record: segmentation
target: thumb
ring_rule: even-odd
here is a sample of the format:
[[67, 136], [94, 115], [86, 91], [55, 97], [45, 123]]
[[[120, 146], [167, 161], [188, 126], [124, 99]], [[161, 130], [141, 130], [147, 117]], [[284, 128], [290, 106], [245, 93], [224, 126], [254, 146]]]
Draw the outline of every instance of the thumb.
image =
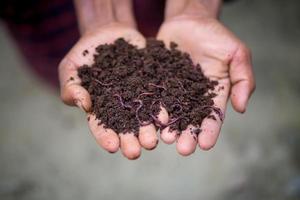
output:
[[78, 66], [76, 66], [74, 62], [73, 62], [67, 58], [64, 58], [60, 64], [59, 66], [59, 70], [60, 88], [61, 98], [65, 104], [73, 106], [77, 106], [84, 111], [87, 112], [90, 110], [91, 106], [91, 100], [88, 91], [85, 90], [80, 84], [81, 80], [78, 76], [77, 71]]
[[229, 69], [231, 84], [232, 84], [231, 95], [231, 101], [234, 108], [237, 112], [243, 113], [247, 110], [246, 109], [249, 99], [251, 95], [255, 89], [255, 81], [253, 71], [252, 69], [251, 56], [250, 50], [243, 44], [241, 44], [233, 56], [233, 57], [230, 63], [230, 71]]

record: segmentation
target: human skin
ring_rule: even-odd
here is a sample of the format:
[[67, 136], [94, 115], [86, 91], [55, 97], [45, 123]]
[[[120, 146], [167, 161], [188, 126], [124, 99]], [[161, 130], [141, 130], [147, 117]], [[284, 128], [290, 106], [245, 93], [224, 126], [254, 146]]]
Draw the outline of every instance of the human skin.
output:
[[[84, 64], [91, 64], [96, 46], [107, 43], [112, 43], [120, 37], [141, 48], [145, 46], [145, 38], [137, 31], [132, 9], [132, 4], [130, 0], [75, 0], [75, 4], [77, 13], [80, 31], [82, 35], [80, 39], [60, 63], [59, 68], [59, 73], [61, 89], [61, 98], [68, 105], [77, 106], [87, 113], [88, 124], [93, 135], [100, 146], [109, 152], [114, 153], [120, 148], [124, 156], [131, 160], [140, 157], [142, 147], [148, 150], [154, 149], [159, 141], [154, 124], [140, 127], [139, 138], [130, 133], [117, 135], [112, 129], [104, 129], [102, 125], [98, 126], [99, 122], [91, 112], [91, 101], [88, 93], [80, 84], [80, 79], [77, 74], [77, 69]], [[224, 90], [218, 91], [218, 95], [215, 100], [216, 105], [225, 111], [226, 103], [231, 84], [233, 84], [231, 97], [234, 108], [241, 113], [245, 111], [247, 101], [254, 86], [254, 81], [251, 69], [250, 56], [245, 46], [231, 33], [216, 20], [218, 10], [221, 2], [215, 0], [210, 1], [170, 0], [167, 4], [164, 21], [157, 38], [164, 40], [167, 45], [171, 40], [179, 44], [179, 48], [190, 53], [194, 61], [200, 63], [206, 75], [213, 79], [217, 79], [224, 86]], [[177, 150], [182, 155], [189, 155], [195, 151], [196, 143], [188, 131], [184, 131], [178, 139], [174, 132], [170, 133], [167, 128], [162, 131], [161, 138], [167, 144], [173, 143], [177, 139]], [[203, 130], [198, 139], [198, 143], [202, 149], [210, 149], [215, 143], [220, 130], [221, 122], [207, 119], [201, 125]], [[162, 123], [167, 124], [169, 117], [166, 111], [163, 107], [158, 117]], [[82, 52], [87, 49], [89, 51], [89, 55], [83, 56]], [[174, 31], [179, 33], [174, 38]]]
[[[75, 3], [81, 35], [80, 39], [64, 58], [59, 65], [59, 73], [61, 93], [62, 100], [68, 105], [77, 106], [87, 113], [89, 127], [98, 144], [107, 151], [111, 153], [117, 152], [120, 148], [124, 156], [130, 159], [135, 159], [140, 156], [142, 147], [149, 150], [154, 149], [158, 142], [157, 130], [153, 124], [140, 127], [138, 139], [133, 133], [119, 134], [110, 129], [104, 129], [102, 125], [98, 126], [99, 122], [91, 112], [91, 100], [89, 94], [80, 84], [80, 79], [77, 74], [77, 69], [84, 64], [92, 64], [95, 51], [95, 47], [101, 44], [109, 43], [113, 43], [116, 39], [121, 37], [140, 48], [145, 47], [145, 39], [136, 29], [136, 25], [133, 16], [132, 6], [130, 0], [76, 0]], [[168, 114], [163, 108], [158, 117], [161, 122], [168, 123]], [[83, 50], [88, 50], [88, 55], [82, 55]]]
[[[220, 9], [222, 2], [219, 0], [168, 0], [165, 13], [165, 20], [160, 29], [157, 38], [168, 44], [173, 41], [179, 45], [178, 48], [190, 54], [194, 62], [200, 64], [204, 74], [212, 80], [217, 80], [219, 84], [214, 92], [218, 95], [214, 98], [215, 106], [221, 109], [223, 114], [225, 114], [227, 101], [230, 97], [233, 108], [238, 112], [245, 113], [248, 101], [255, 88], [255, 82], [252, 67], [250, 50], [231, 32], [218, 20]], [[192, 154], [195, 150], [198, 142], [199, 147], [204, 150], [209, 150], [215, 145], [223, 122], [216, 114], [216, 120], [205, 118], [201, 125], [202, 132], [199, 134], [197, 142], [193, 139], [193, 135], [186, 131], [177, 138], [176, 134], [170, 132], [166, 129], [162, 131], [161, 138], [164, 142], [171, 143], [177, 141], [176, 147], [179, 154], [186, 156]], [[223, 86], [225, 89], [217, 89]]]

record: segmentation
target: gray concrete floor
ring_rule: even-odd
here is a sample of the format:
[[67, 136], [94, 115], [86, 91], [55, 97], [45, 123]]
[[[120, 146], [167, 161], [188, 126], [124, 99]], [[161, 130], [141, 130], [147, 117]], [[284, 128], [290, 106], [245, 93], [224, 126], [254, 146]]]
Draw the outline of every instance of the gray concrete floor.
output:
[[185, 158], [177, 155], [174, 145], [170, 146], [160, 143], [157, 149], [151, 152], [143, 151], [141, 159], [134, 161], [128, 161], [119, 154], [109, 154], [98, 148], [88, 129], [84, 115], [79, 110], [65, 106], [61, 103], [57, 94], [42, 83], [26, 69], [24, 61], [4, 27], [0, 25], [0, 97], [0, 200], [23, 199], [29, 200], [52, 199], [73, 200], [92, 199], [170, 199], [174, 200], [187, 199], [230, 200], [300, 199], [300, 157], [299, 153], [300, 145], [300, 47], [299, 0], [281, 1], [260, 1], [240, 0], [235, 3], [225, 6], [222, 19], [238, 36], [248, 44], [253, 51], [254, 67], [257, 80], [257, 89], [252, 99], [246, 114], [240, 115], [236, 113], [229, 106], [224, 127], [216, 147], [208, 152], [198, 151], [192, 156]]

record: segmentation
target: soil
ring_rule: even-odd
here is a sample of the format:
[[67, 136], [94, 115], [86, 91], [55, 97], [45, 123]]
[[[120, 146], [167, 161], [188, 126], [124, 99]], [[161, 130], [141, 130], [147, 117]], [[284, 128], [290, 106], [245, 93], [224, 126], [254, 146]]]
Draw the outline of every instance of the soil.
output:
[[[208, 117], [217, 120], [212, 113], [215, 111], [222, 121], [222, 113], [219, 108], [214, 107], [214, 103], [213, 99], [216, 95], [213, 91], [219, 82], [210, 80], [203, 75], [200, 64], [194, 64], [188, 54], [178, 50], [176, 44], [171, 41], [170, 50], [166, 48], [163, 42], [155, 39], [148, 39], [145, 48], [139, 49], [120, 38], [112, 44], [105, 44], [97, 47], [94, 57], [94, 62], [91, 66], [85, 65], [81, 66], [78, 70], [78, 74], [81, 79], [81, 85], [89, 92], [92, 102], [92, 111], [100, 121], [99, 125], [103, 123], [104, 127], [113, 129], [117, 133], [126, 133], [130, 132], [138, 135], [139, 127], [152, 123], [158, 128], [162, 129], [170, 125], [170, 130], [176, 130], [179, 134], [190, 124], [196, 127], [192, 132], [197, 135], [201, 132], [200, 126], [204, 118]], [[163, 124], [156, 118], [162, 106], [169, 112], [169, 124]]]

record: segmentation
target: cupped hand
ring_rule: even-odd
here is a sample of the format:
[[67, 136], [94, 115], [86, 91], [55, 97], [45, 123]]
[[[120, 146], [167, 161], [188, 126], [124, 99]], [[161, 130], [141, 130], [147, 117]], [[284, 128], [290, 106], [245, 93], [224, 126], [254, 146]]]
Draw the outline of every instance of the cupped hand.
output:
[[[245, 112], [249, 98], [255, 87], [255, 82], [252, 70], [251, 57], [249, 49], [232, 33], [216, 19], [212, 17], [199, 17], [195, 16], [181, 15], [172, 18], [163, 23], [158, 34], [157, 38], [164, 41], [167, 46], [172, 41], [178, 44], [179, 49], [190, 54], [194, 62], [200, 64], [204, 74], [212, 80], [217, 80], [219, 84], [214, 91], [217, 95], [214, 99], [215, 106], [221, 109], [224, 115], [226, 109], [227, 99], [230, 97], [233, 106], [236, 111], [241, 113]], [[212, 148], [215, 144], [219, 135], [221, 127], [223, 121], [216, 115], [216, 120], [205, 118], [201, 125], [201, 131], [196, 142], [189, 130], [191, 127], [184, 131], [177, 140], [177, 151], [182, 155], [189, 155], [194, 152], [198, 143], [201, 149], [206, 150]], [[173, 132], [169, 132], [168, 127], [161, 132], [161, 139], [169, 144], [175, 142], [177, 135]]]
[[[131, 159], [135, 159], [139, 157], [141, 153], [141, 146], [149, 150], [154, 149], [158, 142], [157, 132], [155, 126], [152, 124], [140, 127], [138, 139], [133, 133], [117, 134], [111, 129], [105, 129], [102, 124], [98, 126], [99, 122], [91, 112], [91, 100], [88, 92], [80, 85], [81, 81], [77, 73], [77, 68], [85, 64], [89, 65], [93, 63], [93, 56], [95, 52], [95, 47], [101, 44], [112, 43], [118, 38], [123, 38], [132, 44], [141, 48], [145, 46], [145, 40], [143, 36], [133, 28], [119, 23], [111, 23], [113, 24], [106, 25], [98, 29], [85, 33], [77, 43], [70, 51], [61, 62], [59, 66], [59, 73], [61, 89], [61, 97], [64, 102], [69, 105], [73, 105], [77, 106], [87, 113], [88, 124], [93, 135], [100, 146], [109, 152], [113, 153], [118, 151], [119, 147], [126, 158]], [[161, 112], [158, 117], [163, 122], [169, 121], [166, 112]]]

